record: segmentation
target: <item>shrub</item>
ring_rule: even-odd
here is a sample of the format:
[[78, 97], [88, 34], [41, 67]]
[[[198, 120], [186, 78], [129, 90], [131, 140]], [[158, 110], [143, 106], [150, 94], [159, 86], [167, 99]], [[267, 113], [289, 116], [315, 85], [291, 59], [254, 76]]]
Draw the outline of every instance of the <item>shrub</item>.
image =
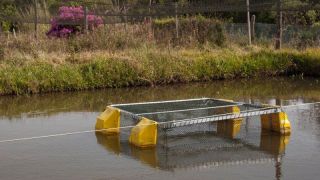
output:
[[0, 60], [4, 59], [5, 51], [4, 53], [4, 48], [1, 44], [0, 47]]
[[[216, 19], [207, 18], [202, 16], [194, 16], [196, 17], [180, 18], [179, 21], [179, 38], [180, 44], [184, 44], [193, 40], [190, 39], [196, 40], [198, 43], [203, 44], [207, 42], [213, 45], [222, 46], [225, 44], [226, 40], [225, 30], [223, 26], [222, 22]], [[155, 34], [155, 39], [159, 42], [167, 42], [165, 41], [174, 42], [176, 39], [176, 27], [174, 18], [165, 18], [163, 19], [155, 19], [153, 22], [153, 26]]]
[[[59, 8], [59, 15], [51, 20], [51, 27], [50, 29], [47, 33], [48, 36], [57, 37], [68, 37], [71, 35], [79, 33], [84, 26], [85, 15], [84, 14], [84, 10], [82, 6], [75, 7], [71, 6], [63, 6]], [[92, 30], [98, 27], [102, 24], [103, 24], [103, 20], [102, 17], [98, 16], [88, 13], [87, 17], [88, 25], [89, 30]]]

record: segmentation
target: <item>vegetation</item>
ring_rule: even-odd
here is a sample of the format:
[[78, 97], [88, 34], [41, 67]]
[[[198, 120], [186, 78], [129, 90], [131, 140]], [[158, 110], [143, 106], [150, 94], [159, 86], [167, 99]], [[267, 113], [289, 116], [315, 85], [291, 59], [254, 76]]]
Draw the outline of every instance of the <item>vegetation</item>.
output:
[[91, 111], [89, 112], [103, 111], [107, 103], [124, 103], [137, 102], [142, 100], [147, 101], [167, 100], [176, 99], [185, 99], [197, 97], [213, 97], [227, 99], [239, 100], [239, 98], [253, 99], [259, 99], [266, 103], [272, 98], [282, 99], [282, 100], [303, 98], [304, 99], [311, 99], [314, 101], [320, 101], [320, 80], [297, 77], [283, 78], [257, 78], [217, 81], [213, 83], [194, 83], [164, 86], [159, 86], [152, 88], [136, 87], [138, 88], [124, 88], [110, 89], [92, 92], [90, 91], [81, 91], [69, 93], [54, 93], [42, 95], [24, 96], [4, 96], [0, 98], [0, 115], [12, 118], [23, 116], [46, 116], [69, 111], [76, 112]]
[[202, 44], [207, 42], [213, 45], [220, 46], [224, 46], [226, 42], [226, 36], [225, 32], [223, 28], [223, 22], [219, 20], [210, 18], [206, 18], [203, 16], [199, 15], [192, 17], [184, 18], [180, 18], [179, 23], [179, 31], [178, 33], [179, 37], [176, 36], [176, 32], [175, 27], [176, 26], [174, 18], [169, 18], [155, 19], [152, 25], [155, 37], [158, 43], [174, 42], [177, 44], [187, 44], [193, 41], [197, 41], [197, 43]]
[[[63, 6], [59, 8], [59, 15], [51, 20], [51, 27], [48, 33], [47, 34], [48, 36], [57, 37], [68, 37], [72, 35], [79, 34], [83, 28], [82, 26], [85, 18], [85, 11], [83, 7], [81, 6]], [[102, 17], [93, 15], [88, 12], [89, 13], [86, 17], [88, 25], [88, 29], [92, 30], [99, 27], [103, 25], [103, 21]]]
[[[228, 35], [223, 25], [224, 21], [198, 15], [193, 17], [179, 17], [179, 33], [176, 33], [175, 18], [155, 19], [143, 23], [127, 24], [119, 24], [98, 26], [102, 23], [100, 17], [96, 23], [96, 16], [92, 20], [92, 28], [96, 30], [81, 34], [79, 23], [74, 26], [52, 26], [53, 38], [48, 38], [45, 33], [51, 28], [46, 25], [39, 26], [38, 39], [34, 38], [33, 34], [28, 31], [28, 23], [22, 27], [27, 30], [12, 34], [8, 32], [0, 34], [0, 95], [50, 92], [57, 91], [67, 91], [113, 87], [142, 86], [186, 82], [241, 78], [263, 76], [261, 77], [284, 75], [319, 76], [320, 60], [319, 48], [311, 48], [317, 46], [319, 36], [314, 36], [316, 28], [310, 28], [310, 30], [296, 36], [303, 40], [296, 43], [300, 50], [286, 49], [279, 51], [272, 50], [272, 43], [268, 42], [261, 43], [261, 38], [256, 38], [255, 45], [249, 47], [239, 41], [235, 41], [235, 36]], [[0, 3], [0, 8], [6, 9], [5, 13], [20, 14], [28, 9], [28, 4], [32, 0], [22, 6], [18, 1], [6, 0]], [[46, 1], [49, 5], [49, 10], [56, 6], [60, 8], [59, 1]], [[82, 15], [83, 8], [75, 9], [66, 6], [63, 12], [80, 11]], [[4, 25], [12, 26], [14, 22], [4, 21], [2, 25], [4, 30]], [[245, 36], [241, 35], [236, 38], [247, 40]], [[72, 1], [66, 1], [72, 5], [80, 5]], [[312, 47], [302, 50], [307, 45]], [[78, 21], [84, 21], [79, 16]], [[77, 36], [70, 36], [70, 34], [77, 34]], [[317, 17], [314, 22], [316, 27]], [[58, 22], [62, 19], [54, 19]], [[64, 15], [59, 18], [65, 19]], [[225, 13], [223, 17], [228, 17]]]
[[[237, 23], [242, 23], [246, 22], [246, 12], [237, 12], [238, 8], [243, 7], [247, 3], [243, 0], [227, 0], [223, 1], [217, 0], [145, 0], [37, 0], [39, 12], [38, 11], [39, 17], [49, 17], [56, 14], [61, 6], [79, 6], [85, 4], [91, 8], [97, 9], [101, 5], [104, 12], [131, 13], [131, 14], [144, 13], [150, 13], [150, 10], [148, 6], [150, 2], [165, 5], [173, 2], [177, 2], [181, 5], [187, 5], [191, 3], [205, 4], [213, 4], [219, 7], [228, 7], [229, 11], [223, 12], [204, 13], [208, 17], [213, 17], [223, 19], [227, 19], [232, 22]], [[319, 9], [320, 5], [319, 0], [292, 0], [288, 1], [283, 1], [281, 5], [285, 8], [294, 8], [301, 11], [284, 11], [284, 23], [287, 24], [312, 25], [319, 23], [320, 13]], [[33, 20], [34, 0], [0, 0], [0, 22], [1, 26], [4, 31], [12, 30], [12, 28], [19, 29], [18, 21], [6, 17], [20, 17], [24, 22], [26, 19]], [[276, 14], [272, 11], [256, 11], [251, 14], [255, 14], [257, 22], [264, 23], [276, 23]], [[272, 8], [274, 9], [279, 0], [256, 0], [251, 2], [254, 8], [257, 4], [264, 9], [268, 9]], [[161, 9], [162, 13], [171, 13], [172, 9]], [[301, 7], [307, 6], [308, 5], [316, 9], [304, 10]], [[123, 6], [128, 4], [135, 7], [127, 9], [123, 7]], [[27, 17], [31, 15], [31, 19]], [[107, 4], [109, 5], [102, 5]]]
[[111, 52], [98, 50], [94, 51], [86, 52], [59, 54], [56, 52], [42, 52], [31, 55], [29, 54], [11, 55], [11, 59], [3, 59], [0, 65], [0, 94], [14, 94], [35, 93], [89, 89], [111, 87], [119, 87], [164, 84], [181, 82], [200, 81], [262, 76], [291, 75], [297, 74], [302, 75], [319, 76], [320, 58], [319, 49], [312, 49], [302, 52], [290, 50], [285, 50], [277, 52], [270, 50], [264, 50], [257, 48], [247, 49], [225, 48], [219, 49], [204, 46], [200, 48], [188, 48], [170, 49], [156, 47], [153, 45], [145, 45], [135, 49], [131, 48], [120, 51], [115, 51]]

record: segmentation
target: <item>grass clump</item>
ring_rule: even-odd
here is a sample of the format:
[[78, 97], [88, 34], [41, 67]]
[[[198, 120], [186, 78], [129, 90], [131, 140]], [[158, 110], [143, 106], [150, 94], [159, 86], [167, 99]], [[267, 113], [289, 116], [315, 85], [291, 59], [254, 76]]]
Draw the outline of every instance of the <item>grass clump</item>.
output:
[[205, 81], [219, 79], [228, 79], [248, 77], [285, 75], [300, 74], [316, 76], [320, 75], [317, 70], [320, 66], [320, 56], [315, 48], [304, 52], [285, 50], [276, 52], [269, 50], [260, 50], [249, 52], [238, 52], [228, 49], [223, 49], [211, 51], [206, 51], [198, 49], [182, 49], [170, 52], [151, 47], [137, 49], [115, 54], [111, 53], [91, 53], [88, 61], [85, 56], [80, 55], [74, 62], [53, 63], [49, 59], [37, 59], [17, 66], [13, 64], [2, 64], [0, 67], [0, 94], [14, 94], [37, 93], [57, 91], [69, 91], [113, 87], [120, 87], [163, 84], [182, 82], [201, 81]]

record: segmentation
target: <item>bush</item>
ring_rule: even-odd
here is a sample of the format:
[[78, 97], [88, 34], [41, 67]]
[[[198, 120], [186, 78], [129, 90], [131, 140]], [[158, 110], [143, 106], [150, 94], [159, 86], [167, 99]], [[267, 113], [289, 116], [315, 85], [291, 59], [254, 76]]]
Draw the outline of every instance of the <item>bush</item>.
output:
[[[194, 16], [196, 17], [180, 18], [179, 21], [179, 38], [182, 44], [189, 43], [187, 42], [192, 42], [192, 39], [196, 40], [199, 44], [203, 44], [207, 42], [213, 45], [221, 46], [225, 44], [226, 38], [225, 31], [222, 23], [218, 20], [214, 19], [206, 18], [202, 16]], [[155, 34], [155, 37], [158, 42], [167, 41], [175, 41], [176, 34], [176, 27], [174, 18], [169, 18], [165, 19], [155, 19], [153, 22], [153, 26]], [[168, 37], [166, 38], [163, 37]]]
[[1, 44], [0, 47], [0, 60], [4, 59], [4, 48]]
[[[63, 6], [59, 8], [59, 15], [51, 20], [51, 27], [49, 31], [47, 33], [48, 36], [59, 37], [68, 37], [71, 35], [76, 34], [81, 32], [81, 29], [85, 28], [84, 27], [84, 21], [85, 19], [84, 10], [82, 6], [74, 7]], [[92, 30], [98, 27], [103, 24], [103, 20], [100, 16], [96, 16], [89, 13], [87, 16], [88, 26], [89, 30]]]

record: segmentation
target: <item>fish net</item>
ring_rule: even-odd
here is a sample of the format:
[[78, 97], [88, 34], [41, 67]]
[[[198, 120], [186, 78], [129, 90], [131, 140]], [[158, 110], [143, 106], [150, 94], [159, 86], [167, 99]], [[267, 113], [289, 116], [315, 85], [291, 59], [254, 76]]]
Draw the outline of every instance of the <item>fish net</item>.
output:
[[[246, 104], [224, 100], [201, 98], [203, 99], [198, 99], [174, 101], [152, 102], [146, 103], [141, 103], [113, 105], [112, 106], [121, 110], [121, 116], [120, 127], [122, 127], [120, 134], [122, 141], [128, 141], [130, 134], [132, 128], [140, 121], [141, 117], [145, 117], [158, 123], [158, 132], [157, 141], [159, 145], [165, 146], [169, 147], [171, 143], [182, 143], [185, 147], [189, 144], [211, 141], [210, 137], [219, 135], [220, 136], [227, 136], [229, 135], [219, 132], [219, 124], [227, 123], [228, 120], [233, 119], [242, 112], [252, 112], [253, 114], [241, 119], [241, 122], [239, 123], [240, 129], [248, 129], [248, 123], [250, 117], [252, 119], [257, 112], [266, 113], [265, 110], [278, 111], [278, 108], [270, 108], [265, 109], [265, 107], [261, 105], [256, 105]], [[241, 136], [241, 133], [231, 137]]]

